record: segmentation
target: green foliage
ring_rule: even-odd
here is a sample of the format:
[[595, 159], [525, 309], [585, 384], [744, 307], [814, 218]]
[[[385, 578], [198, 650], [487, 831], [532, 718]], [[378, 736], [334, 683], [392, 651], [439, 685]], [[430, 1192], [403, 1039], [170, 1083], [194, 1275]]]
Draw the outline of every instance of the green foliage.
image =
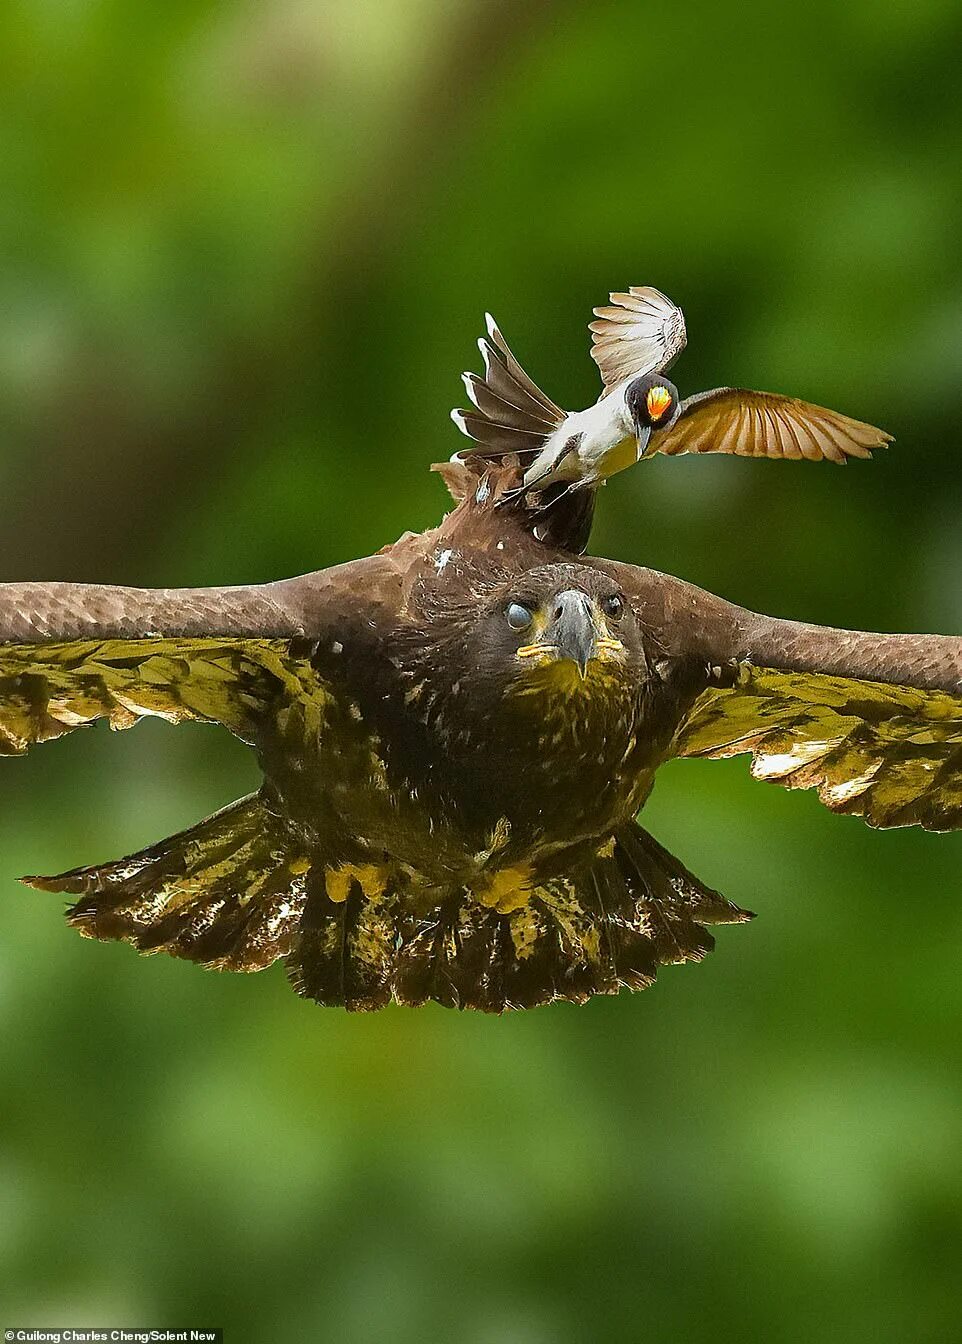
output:
[[[613, 481], [601, 498], [594, 550], [673, 571], [744, 603], [798, 618], [874, 628], [962, 629], [959, 467], [962, 313], [958, 5], [939, 3], [687, 6], [276, 0], [266, 4], [14, 2], [0, 13], [0, 236], [0, 575], [172, 584], [275, 578], [356, 556], [437, 518], [445, 496], [425, 467], [461, 443], [447, 416], [489, 307], [527, 368], [561, 404], [584, 405], [597, 394], [584, 323], [610, 288], [654, 282], [685, 306], [692, 347], [673, 373], [683, 392], [726, 382], [797, 393], [890, 428], [898, 442], [873, 463], [837, 468], [711, 460], [654, 461]], [[873, 832], [800, 796], [749, 782], [743, 763], [678, 762], [660, 780], [645, 823], [698, 874], [761, 915], [751, 927], [724, 929], [704, 966], [666, 971], [648, 994], [490, 1021], [425, 1009], [356, 1019], [295, 1000], [279, 969], [245, 980], [82, 941], [61, 922], [56, 900], [16, 887], [14, 876], [105, 859], [154, 840], [251, 788], [253, 767], [238, 745], [205, 730], [150, 724], [117, 738], [86, 732], [0, 769], [3, 898], [0, 904], [0, 1298], [7, 1322], [224, 1324], [231, 1340], [318, 1339], [534, 1344], [603, 1340], [864, 1341], [949, 1338], [958, 1329], [962, 1238], [962, 837]]]

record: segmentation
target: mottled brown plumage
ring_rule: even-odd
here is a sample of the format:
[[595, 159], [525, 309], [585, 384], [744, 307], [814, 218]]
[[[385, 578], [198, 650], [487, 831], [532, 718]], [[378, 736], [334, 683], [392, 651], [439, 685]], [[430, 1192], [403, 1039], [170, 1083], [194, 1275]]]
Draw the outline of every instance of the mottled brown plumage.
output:
[[829, 808], [861, 814], [874, 826], [962, 827], [962, 639], [833, 631], [755, 615], [665, 574], [577, 554], [590, 526], [593, 494], [548, 496], [535, 511], [511, 492], [520, 471], [469, 460], [443, 469], [458, 505], [438, 528], [402, 539], [371, 558], [259, 588], [153, 591], [67, 584], [0, 585], [0, 753], [13, 754], [102, 718], [123, 729], [144, 715], [223, 724], [254, 748], [264, 772], [262, 789], [189, 830], [122, 860], [27, 882], [75, 897], [67, 917], [83, 933], [228, 969], [256, 970], [284, 957], [295, 990], [322, 1003], [361, 1008], [430, 1001], [494, 1011], [646, 986], [661, 964], [700, 959], [713, 946], [706, 927], [749, 917], [691, 875], [634, 822], [661, 763], [674, 755], [753, 754], [753, 774], [794, 787], [816, 787]]

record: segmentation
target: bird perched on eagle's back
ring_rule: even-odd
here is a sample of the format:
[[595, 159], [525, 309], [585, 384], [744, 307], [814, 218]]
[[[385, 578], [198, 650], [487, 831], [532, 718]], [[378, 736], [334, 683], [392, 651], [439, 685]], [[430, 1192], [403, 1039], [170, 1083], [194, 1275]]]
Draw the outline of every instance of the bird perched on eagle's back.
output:
[[884, 431], [831, 410], [782, 395], [724, 387], [680, 399], [677, 388], [664, 375], [687, 345], [683, 311], [658, 290], [648, 286], [610, 295], [610, 305], [594, 309], [592, 356], [600, 370], [605, 389], [596, 404], [582, 411], [563, 411], [541, 392], [514, 357], [492, 317], [487, 315], [487, 337], [478, 341], [485, 368], [484, 378], [468, 372], [462, 376], [473, 409], [451, 411], [456, 425], [479, 446], [455, 457], [476, 453], [494, 462], [511, 453], [524, 465], [523, 488], [540, 490], [561, 481], [576, 489], [589, 488], [640, 459], [654, 454], [721, 453], [768, 458], [846, 461], [849, 456], [866, 457], [892, 439]]
[[25, 881], [70, 896], [69, 922], [86, 936], [120, 940], [222, 969], [254, 972], [281, 958], [296, 991], [321, 1003], [368, 1010], [392, 1001], [499, 1010], [647, 986], [661, 964], [701, 959], [713, 945], [709, 927], [749, 916], [695, 877], [636, 823], [660, 765], [674, 756], [751, 753], [753, 774], [792, 787], [815, 787], [826, 806], [882, 826], [917, 824], [936, 831], [962, 828], [962, 639], [833, 631], [754, 614], [665, 574], [576, 553], [586, 539], [594, 493], [551, 486], [533, 503], [515, 489], [521, 466], [469, 459], [444, 468], [459, 503], [440, 525], [359, 560], [292, 580], [248, 587], [156, 591], [56, 583], [0, 584], [0, 753], [12, 755], [101, 719], [123, 729], [145, 716], [225, 725], [254, 750], [264, 775], [261, 789], [188, 830], [122, 859]]

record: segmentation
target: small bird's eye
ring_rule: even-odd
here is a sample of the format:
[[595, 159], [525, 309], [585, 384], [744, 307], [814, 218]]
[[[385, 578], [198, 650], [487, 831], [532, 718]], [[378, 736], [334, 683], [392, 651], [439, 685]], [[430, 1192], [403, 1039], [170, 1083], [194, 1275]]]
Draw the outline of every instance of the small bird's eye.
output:
[[624, 599], [618, 594], [610, 594], [602, 599], [600, 604], [605, 615], [614, 620], [620, 620], [624, 613]]
[[507, 607], [505, 612], [507, 623], [513, 630], [520, 631], [526, 629], [532, 622], [532, 613], [526, 606], [517, 602], [511, 602]]

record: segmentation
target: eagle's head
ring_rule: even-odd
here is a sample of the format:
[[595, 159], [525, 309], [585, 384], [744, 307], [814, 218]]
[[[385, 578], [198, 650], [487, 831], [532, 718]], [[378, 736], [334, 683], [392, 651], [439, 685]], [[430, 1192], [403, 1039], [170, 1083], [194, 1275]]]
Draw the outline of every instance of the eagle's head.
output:
[[[416, 618], [392, 639], [390, 659], [401, 675], [395, 690], [401, 701], [403, 721], [429, 727], [461, 758], [471, 744], [482, 754], [508, 742], [521, 751], [533, 731], [536, 737], [575, 730], [584, 737], [584, 746], [606, 742], [613, 752], [663, 700], [664, 651], [614, 576], [586, 564], [564, 561], [521, 571], [468, 564], [460, 556], [419, 592], [411, 608]], [[372, 676], [371, 697], [383, 696]]]
[[602, 689], [635, 693], [646, 678], [648, 664], [640, 624], [625, 595], [610, 576], [579, 564], [554, 564], [533, 569], [503, 583], [485, 596], [466, 650], [468, 658], [475, 660], [479, 676], [492, 688], [506, 696], [559, 693], [567, 697], [589, 696]]
[[421, 790], [433, 789], [488, 829], [501, 816], [562, 838], [603, 828], [610, 817], [637, 809], [648, 778], [647, 772], [676, 721], [664, 708], [663, 649], [614, 576], [588, 565], [564, 561], [520, 572], [468, 564], [461, 555], [420, 590], [411, 609], [417, 614], [401, 642], [392, 641], [392, 657], [401, 676], [393, 695], [385, 700], [372, 683], [372, 713], [388, 726], [382, 733], [401, 772]]

